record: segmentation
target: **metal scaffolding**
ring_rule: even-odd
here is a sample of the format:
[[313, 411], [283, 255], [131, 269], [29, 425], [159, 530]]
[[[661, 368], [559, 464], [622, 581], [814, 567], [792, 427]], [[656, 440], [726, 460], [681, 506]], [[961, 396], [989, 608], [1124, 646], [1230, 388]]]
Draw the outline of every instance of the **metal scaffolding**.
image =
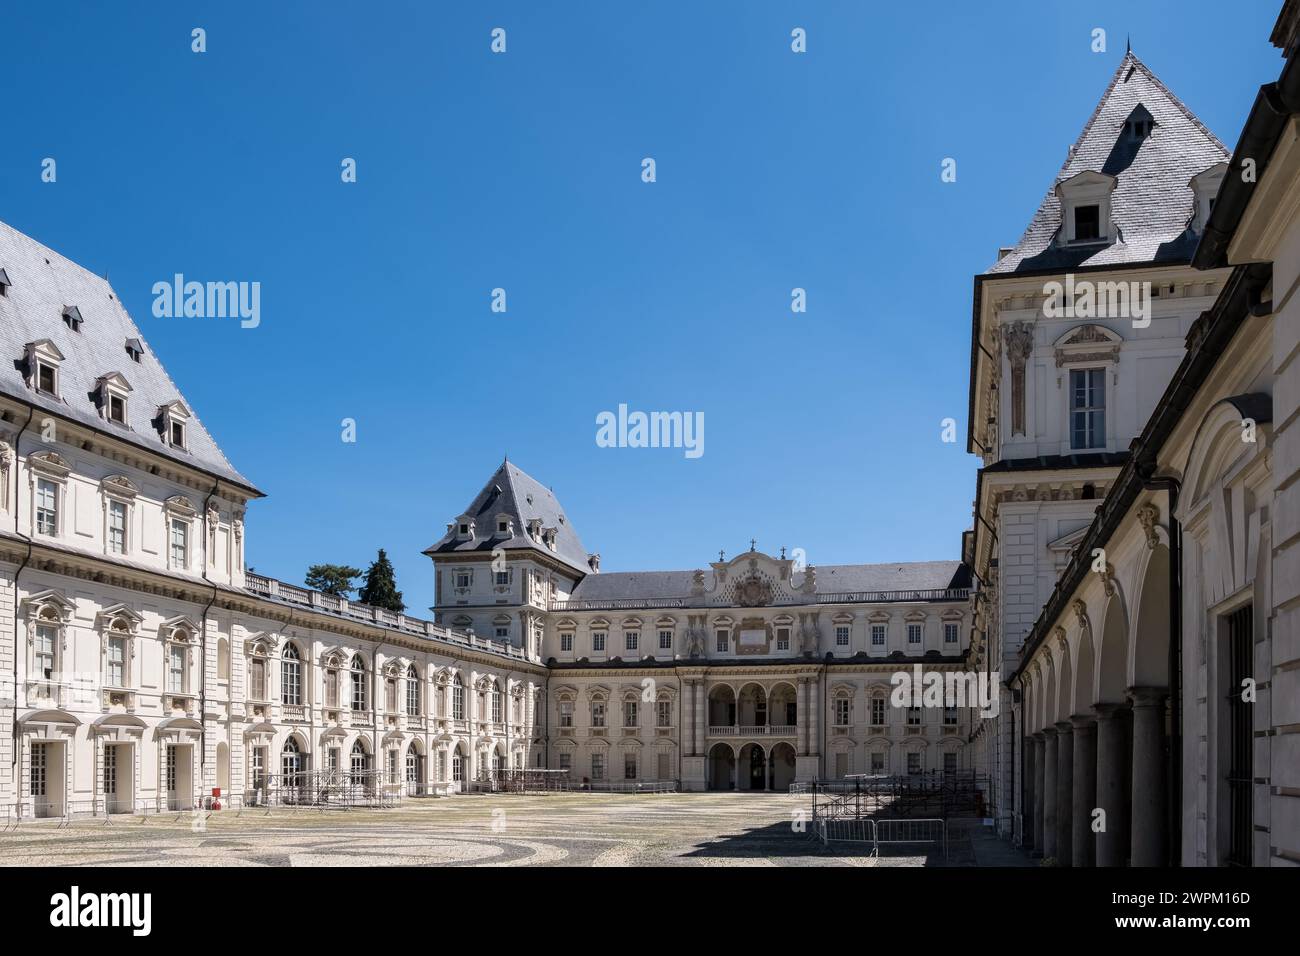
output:
[[533, 768], [502, 768], [483, 771], [478, 782], [481, 789], [488, 792], [501, 793], [527, 793], [564, 792], [572, 788], [568, 770]]
[[404, 788], [403, 781], [390, 779], [380, 771], [347, 772], [326, 770], [266, 775], [242, 793], [241, 808], [263, 808], [292, 807], [324, 809], [383, 808], [400, 805]]

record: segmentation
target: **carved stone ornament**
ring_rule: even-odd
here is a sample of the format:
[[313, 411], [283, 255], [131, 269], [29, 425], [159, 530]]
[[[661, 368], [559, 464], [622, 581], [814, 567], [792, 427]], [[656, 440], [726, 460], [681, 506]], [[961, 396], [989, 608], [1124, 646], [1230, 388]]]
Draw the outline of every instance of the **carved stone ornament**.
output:
[[1033, 349], [1033, 327], [1031, 323], [1023, 321], [1009, 323], [1003, 330], [1003, 335], [1012, 378], [1011, 408], [1012, 422], [1011, 435], [1025, 434], [1025, 404], [1026, 400], [1025, 373], [1026, 363]]
[[734, 593], [737, 604], [743, 607], [756, 607], [765, 606], [771, 603], [774, 597], [771, 584], [752, 571], [751, 574], [736, 584]]
[[1071, 603], [1071, 607], [1081, 628], [1087, 628], [1090, 626], [1085, 602], [1080, 599], [1076, 599]]
[[1146, 504], [1137, 509], [1136, 516], [1144, 531], [1146, 536], [1148, 548], [1154, 550], [1160, 543], [1158, 532], [1159, 510], [1151, 504]]

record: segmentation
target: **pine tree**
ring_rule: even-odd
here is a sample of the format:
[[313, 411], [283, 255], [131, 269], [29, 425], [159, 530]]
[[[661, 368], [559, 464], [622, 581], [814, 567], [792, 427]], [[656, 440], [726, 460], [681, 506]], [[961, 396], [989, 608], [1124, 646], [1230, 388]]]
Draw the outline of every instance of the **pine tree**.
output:
[[324, 593], [345, 598], [356, 589], [354, 580], [362, 575], [361, 569], [344, 565], [319, 564], [309, 567], [305, 580], [306, 586]]
[[362, 603], [396, 612], [402, 612], [405, 608], [401, 592], [396, 589], [394, 569], [384, 550], [380, 548], [376, 561], [371, 564], [365, 575], [365, 581], [359, 591], [358, 600]]

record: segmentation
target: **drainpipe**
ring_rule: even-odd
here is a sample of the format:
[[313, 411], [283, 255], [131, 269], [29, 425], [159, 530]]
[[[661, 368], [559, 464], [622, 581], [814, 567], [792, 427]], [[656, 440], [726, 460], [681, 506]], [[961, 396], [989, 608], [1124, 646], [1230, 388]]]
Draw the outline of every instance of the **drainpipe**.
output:
[[19, 469], [21, 440], [34, 418], [35, 406], [29, 405], [29, 413], [26, 421], [16, 437], [14, 447], [14, 534], [26, 541], [27, 547], [26, 555], [14, 575], [14, 623], [13, 627], [14, 643], [14, 652], [12, 686], [14, 714], [11, 726], [12, 741], [11, 758], [12, 777], [14, 784], [14, 797], [17, 802], [21, 789], [17, 767], [20, 751], [20, 740], [17, 717], [19, 649], [26, 645], [20, 640], [18, 616], [18, 577], [30, 562], [33, 549], [33, 541], [30, 536], [22, 534], [19, 529], [19, 506], [20, 502], [19, 479]]
[[1169, 751], [1167, 762], [1167, 815], [1169, 822], [1167, 866], [1179, 866], [1181, 861], [1182, 809], [1182, 680], [1181, 665], [1182, 661], [1181, 558], [1181, 526], [1175, 516], [1181, 484], [1179, 480], [1171, 477], [1161, 477], [1144, 480], [1144, 488], [1163, 489], [1167, 492], [1169, 516], [1169, 613], [1170, 627], [1168, 656], [1170, 716]]
[[208, 506], [218, 490], [221, 481], [217, 480], [205, 499], [203, 507], [204, 525], [202, 577], [212, 588], [212, 593], [201, 616], [200, 629], [200, 790], [205, 779], [206, 761], [206, 742], [207, 722], [206, 699], [206, 631], [208, 615], [217, 598], [218, 586], [208, 578], [209, 561], [212, 556], [208, 549], [208, 544], [214, 529], [210, 527]]

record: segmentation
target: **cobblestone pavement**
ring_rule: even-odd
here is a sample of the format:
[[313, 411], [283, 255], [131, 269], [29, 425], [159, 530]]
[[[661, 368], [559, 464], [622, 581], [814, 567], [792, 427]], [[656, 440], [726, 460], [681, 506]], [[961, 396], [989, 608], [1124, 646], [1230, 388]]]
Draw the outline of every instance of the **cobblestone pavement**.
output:
[[[806, 798], [771, 794], [709, 794], [603, 795], [573, 793], [549, 795], [473, 795], [405, 801], [401, 807], [387, 810], [334, 810], [218, 811], [200, 821], [190, 814], [161, 816], [147, 820], [81, 821], [62, 827], [46, 821], [25, 823], [0, 834], [0, 865], [226, 866], [447, 865], [774, 866], [830, 865], [893, 866], [945, 865], [941, 852], [926, 856], [891, 854], [880, 859], [854, 855], [863, 849], [853, 844], [833, 844], [830, 850], [792, 824], [797, 810], [807, 810]], [[959, 839], [950, 849], [949, 865], [970, 865]]]

